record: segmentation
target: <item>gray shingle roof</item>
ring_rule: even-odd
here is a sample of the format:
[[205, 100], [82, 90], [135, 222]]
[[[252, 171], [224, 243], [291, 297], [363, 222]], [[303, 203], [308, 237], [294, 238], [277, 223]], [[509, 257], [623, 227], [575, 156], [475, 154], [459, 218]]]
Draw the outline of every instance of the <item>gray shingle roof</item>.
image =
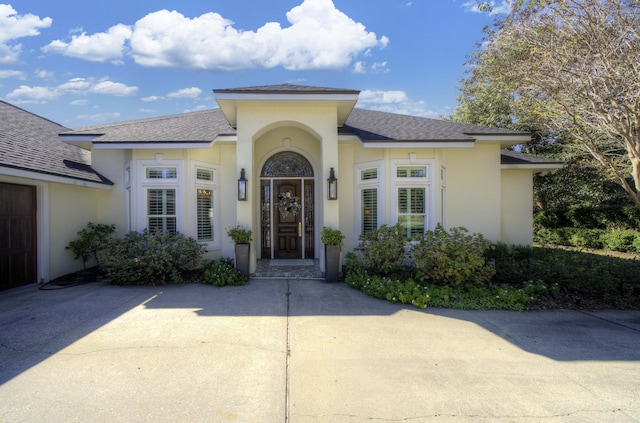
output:
[[218, 135], [236, 135], [235, 129], [230, 126], [220, 109], [208, 110], [137, 120], [127, 121], [95, 126], [83, 127], [64, 133], [66, 135], [101, 135], [94, 140], [100, 142], [212, 142]]
[[537, 164], [546, 165], [550, 164], [555, 165], [562, 165], [564, 162], [554, 159], [517, 152], [509, 150], [503, 149], [501, 152], [501, 164]]
[[489, 136], [530, 135], [529, 133], [465, 124], [442, 120], [396, 114], [355, 108], [350, 115], [341, 131], [343, 133], [353, 133], [357, 135], [364, 141], [473, 141], [475, 136], [482, 135]]
[[111, 181], [103, 177], [91, 168], [91, 153], [80, 148], [62, 143], [58, 137], [58, 133], [69, 130], [58, 124], [0, 100], [0, 167], [17, 169], [81, 180], [112, 185]]
[[[235, 135], [236, 131], [228, 122], [219, 108], [205, 111], [194, 112], [168, 116], [79, 128], [64, 134], [71, 135], [96, 135], [95, 142], [139, 142], [143, 143], [162, 142], [210, 142], [220, 135]], [[338, 128], [340, 133], [358, 135], [364, 142], [389, 141], [473, 141], [476, 135], [516, 136], [530, 134], [526, 133], [452, 122], [355, 108], [342, 128]]]

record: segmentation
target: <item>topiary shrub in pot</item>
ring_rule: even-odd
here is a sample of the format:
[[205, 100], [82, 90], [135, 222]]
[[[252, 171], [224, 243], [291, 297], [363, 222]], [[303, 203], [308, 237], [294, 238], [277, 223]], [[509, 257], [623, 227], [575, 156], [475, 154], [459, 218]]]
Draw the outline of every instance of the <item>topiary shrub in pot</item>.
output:
[[344, 244], [343, 241], [345, 237], [339, 229], [335, 229], [325, 226], [322, 231], [321, 240], [325, 245], [325, 278], [327, 282], [337, 282], [338, 280], [340, 265], [340, 257], [341, 249]]

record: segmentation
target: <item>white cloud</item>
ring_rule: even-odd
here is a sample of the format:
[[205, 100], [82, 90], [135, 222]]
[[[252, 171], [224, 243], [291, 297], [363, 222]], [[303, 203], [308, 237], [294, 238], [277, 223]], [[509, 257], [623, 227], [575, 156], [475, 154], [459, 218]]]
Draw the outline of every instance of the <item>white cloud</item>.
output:
[[388, 91], [378, 90], [365, 90], [360, 93], [358, 107], [362, 107], [368, 109], [406, 115], [433, 118], [447, 114], [445, 113], [428, 109], [426, 104], [423, 100], [417, 101], [410, 99], [404, 91], [392, 90]]
[[80, 58], [91, 61], [104, 62], [121, 63], [122, 61], [125, 43], [130, 37], [132, 32], [130, 26], [119, 24], [109, 28], [107, 32], [96, 33], [92, 35], [87, 35], [84, 31], [77, 35], [72, 35], [71, 41], [67, 42], [60, 40], [55, 40], [42, 48], [42, 51], [52, 53], [59, 53], [71, 57]]
[[408, 100], [408, 97], [404, 91], [391, 91], [369, 90], [365, 90], [360, 93], [359, 100], [365, 103], [398, 103], [403, 102]]
[[141, 101], [144, 102], [153, 102], [161, 100], [164, 97], [158, 96], [147, 96], [149, 97], [145, 97], [141, 98]]
[[21, 71], [13, 70], [0, 70], [0, 79], [12, 78], [25, 79], [26, 79], [25, 73]]
[[144, 108], [140, 108], [139, 111], [145, 113], [157, 113], [157, 110]]
[[45, 102], [66, 94], [75, 95], [100, 94], [116, 96], [127, 96], [134, 95], [137, 91], [139, 87], [129, 86], [125, 84], [111, 81], [107, 79], [102, 79], [96, 82], [93, 78], [74, 78], [55, 87], [45, 87], [39, 86], [31, 87], [23, 85], [11, 92], [7, 97], [9, 99], [24, 100], [36, 100]]
[[474, 0], [463, 3], [462, 5], [467, 12], [484, 13], [488, 13], [492, 15], [499, 14], [509, 14], [512, 8], [513, 0], [502, 0], [498, 6], [495, 1], [490, 1], [488, 2], [491, 7], [491, 11], [487, 12], [480, 10], [479, 11], [478, 2]]
[[83, 106], [88, 104], [89, 103], [88, 100], [84, 99], [79, 99], [77, 100], [71, 101], [69, 104], [73, 106]]
[[89, 114], [78, 115], [76, 119], [96, 122], [103, 122], [109, 120], [115, 119], [120, 117], [120, 112], [106, 112], [104, 113], [93, 114], [89, 115]]
[[373, 47], [384, 48], [390, 40], [384, 36], [378, 38], [374, 32], [367, 31], [364, 25], [355, 21], [336, 8], [332, 0], [304, 0], [301, 4], [291, 9], [286, 15], [290, 25], [283, 28], [278, 22], [268, 22], [255, 31], [236, 29], [233, 22], [212, 11], [191, 19], [176, 11], [161, 10], [151, 13], [140, 19], [131, 27], [121, 24], [111, 27], [106, 33], [72, 35], [71, 42], [56, 40], [45, 46], [42, 50], [95, 61], [121, 61], [126, 50], [138, 65], [153, 67], [167, 67], [200, 70], [229, 71], [242, 69], [282, 67], [289, 70], [324, 69], [339, 69], [347, 67], [361, 54], [366, 55]]
[[80, 94], [84, 94], [89, 90], [92, 85], [92, 81], [84, 78], [74, 78], [64, 83], [59, 85], [57, 88], [62, 91], [69, 93]]
[[131, 86], [127, 86], [126, 84], [104, 80], [93, 85], [90, 90], [93, 93], [110, 95], [119, 96], [128, 96], [135, 95], [139, 87]]
[[12, 44], [11, 41], [23, 37], [40, 35], [39, 29], [51, 27], [52, 19], [48, 17], [42, 18], [31, 14], [23, 15], [18, 15], [16, 10], [10, 4], [0, 4], [0, 64], [7, 64], [17, 62], [22, 48], [21, 44]]
[[190, 109], [186, 109], [182, 112], [184, 113], [188, 113], [197, 111], [201, 111], [210, 109], [210, 106], [200, 105], [194, 108]]
[[170, 98], [197, 98], [202, 92], [203, 91], [199, 88], [195, 87], [190, 87], [192, 88], [187, 88], [181, 89], [177, 91], [169, 93], [167, 96]]
[[50, 80], [54, 79], [55, 74], [53, 73], [55, 72], [44, 70], [39, 69], [34, 72], [35, 76], [41, 79], [45, 79]]
[[44, 102], [56, 99], [61, 95], [60, 91], [54, 88], [38, 86], [32, 87], [22, 85], [7, 94], [6, 98], [12, 100], [34, 100]]

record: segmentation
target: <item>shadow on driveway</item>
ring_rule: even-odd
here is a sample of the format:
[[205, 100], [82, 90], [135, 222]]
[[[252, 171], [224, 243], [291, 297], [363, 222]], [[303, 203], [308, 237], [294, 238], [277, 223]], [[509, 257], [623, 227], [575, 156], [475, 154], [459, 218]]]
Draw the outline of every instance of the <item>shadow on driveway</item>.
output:
[[149, 310], [174, 309], [191, 309], [199, 316], [291, 316], [353, 316], [355, 322], [367, 330], [368, 321], [364, 319], [361, 324], [357, 319], [375, 316], [391, 316], [401, 313], [410, 313], [419, 319], [415, 331], [424, 331], [424, 336], [440, 337], [439, 332], [445, 330], [451, 320], [462, 320], [486, 329], [525, 351], [559, 361], [595, 360], [600, 361], [640, 361], [640, 311], [611, 311], [583, 312], [563, 310], [528, 312], [484, 311], [468, 311], [441, 309], [419, 309], [370, 298], [344, 284], [332, 284], [317, 280], [263, 280], [255, 279], [245, 286], [219, 288], [196, 284], [149, 287], [120, 287], [97, 282], [54, 291], [40, 291], [37, 286], [27, 286], [0, 293], [0, 382], [1, 385], [136, 307], [142, 306]]

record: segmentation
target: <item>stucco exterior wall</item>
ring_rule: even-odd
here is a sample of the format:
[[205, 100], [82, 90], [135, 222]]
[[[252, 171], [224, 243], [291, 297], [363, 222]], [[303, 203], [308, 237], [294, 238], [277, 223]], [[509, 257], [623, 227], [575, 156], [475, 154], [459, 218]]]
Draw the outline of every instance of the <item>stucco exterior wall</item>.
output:
[[533, 183], [532, 170], [502, 170], [501, 187], [501, 224], [502, 234], [501, 241], [508, 244], [521, 245], [532, 245], [533, 213]]
[[[82, 269], [82, 259], [74, 260], [72, 252], [65, 249], [69, 242], [78, 239], [77, 232], [85, 228], [88, 222], [110, 224], [110, 220], [102, 221], [98, 216], [98, 202], [99, 190], [55, 183], [50, 183], [48, 191], [49, 205], [49, 259], [50, 279]], [[86, 264], [90, 266], [95, 265], [93, 261]]]
[[479, 232], [492, 241], [501, 241], [501, 222], [500, 217], [502, 210], [500, 203], [501, 199], [500, 145], [491, 143], [477, 143], [472, 149], [464, 148], [446, 150], [444, 154], [447, 171], [447, 194], [446, 221], [448, 227], [464, 227], [471, 232]]

